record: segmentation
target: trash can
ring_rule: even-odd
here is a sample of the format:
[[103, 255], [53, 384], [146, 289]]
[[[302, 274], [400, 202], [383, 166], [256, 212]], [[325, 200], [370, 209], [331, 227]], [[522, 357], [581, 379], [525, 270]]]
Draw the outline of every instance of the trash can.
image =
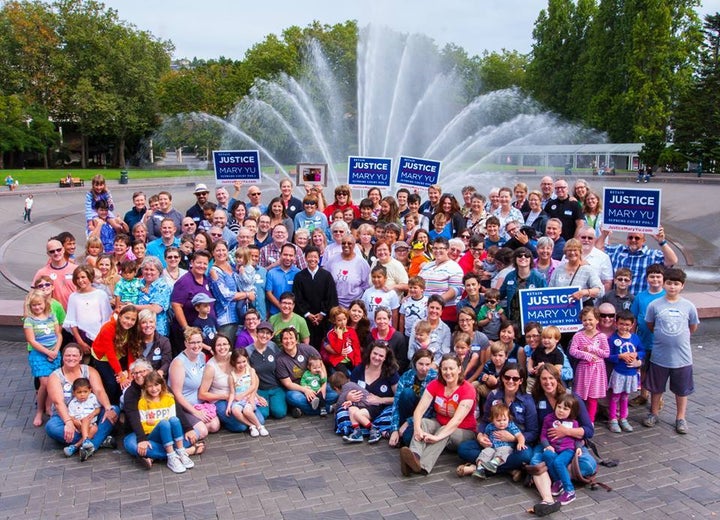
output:
[[124, 184], [122, 185], [128, 184], [128, 171], [126, 170], [122, 170], [120, 173], [119, 185], [120, 184]]

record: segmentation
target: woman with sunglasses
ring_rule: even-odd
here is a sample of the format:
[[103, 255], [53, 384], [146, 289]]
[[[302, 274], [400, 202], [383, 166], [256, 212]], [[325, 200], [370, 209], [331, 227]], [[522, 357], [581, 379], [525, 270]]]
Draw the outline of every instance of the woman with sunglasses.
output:
[[339, 209], [344, 211], [347, 208], [352, 208], [356, 219], [360, 218], [360, 213], [358, 207], [354, 205], [351, 196], [350, 185], [338, 185], [334, 191], [334, 202], [323, 209], [323, 212], [331, 223], [333, 213]]
[[513, 262], [515, 269], [506, 276], [500, 289], [500, 296], [502, 300], [506, 300], [505, 314], [507, 318], [517, 324], [521, 323], [520, 322], [519, 290], [526, 289], [543, 288], [547, 286], [545, 279], [539, 272], [532, 268], [533, 264], [533, 259], [531, 251], [524, 247], [519, 247], [513, 253]]
[[582, 243], [578, 240], [573, 238], [567, 241], [564, 247], [566, 262], [560, 265], [555, 269], [548, 285], [550, 287], [566, 287], [575, 286], [580, 288], [570, 296], [576, 300], [582, 300], [584, 304], [590, 304], [594, 298], [601, 297], [604, 293], [604, 287], [596, 271], [582, 260]]

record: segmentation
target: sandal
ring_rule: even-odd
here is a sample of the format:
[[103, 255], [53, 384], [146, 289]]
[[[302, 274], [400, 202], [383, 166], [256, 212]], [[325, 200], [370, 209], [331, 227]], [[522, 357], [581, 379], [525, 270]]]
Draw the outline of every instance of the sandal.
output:
[[139, 457], [139, 461], [143, 467], [144, 469], [149, 470], [151, 469], [153, 464], [153, 460], [151, 458], [145, 457]]
[[461, 478], [463, 477], [472, 475], [476, 469], [476, 465], [471, 463], [460, 464], [456, 469], [457, 476]]
[[186, 449], [187, 454], [190, 455], [200, 455], [204, 452], [206, 448], [206, 444], [204, 440], [199, 440], [192, 446]]
[[560, 510], [561, 506], [560, 502], [554, 502], [550, 503], [544, 502], [536, 503], [532, 508], [528, 510], [528, 513], [534, 514], [537, 516], [546, 516]]

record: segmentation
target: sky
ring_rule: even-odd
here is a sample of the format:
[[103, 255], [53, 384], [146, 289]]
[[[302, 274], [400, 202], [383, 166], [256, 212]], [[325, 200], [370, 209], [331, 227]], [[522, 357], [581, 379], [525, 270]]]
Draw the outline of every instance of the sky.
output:
[[[452, 0], [309, 0], [302, 1], [272, 0], [250, 2], [235, 0], [207, 0], [203, 2], [168, 0], [104, 0], [105, 5], [117, 10], [120, 18], [164, 40], [171, 40], [175, 46], [174, 58], [220, 58], [242, 59], [246, 50], [264, 39], [270, 33], [278, 34], [291, 25], [305, 27], [314, 20], [331, 25], [355, 18], [361, 26], [371, 23], [380, 23], [405, 33], [423, 33], [431, 37], [441, 46], [448, 42], [462, 46], [471, 55], [480, 54], [484, 51], [516, 50], [524, 54], [531, 50], [533, 26], [540, 10], [548, 5], [546, 1], [534, 0], [492, 0], [488, 1]], [[702, 15], [720, 11], [720, 0], [704, 0], [698, 13]]]

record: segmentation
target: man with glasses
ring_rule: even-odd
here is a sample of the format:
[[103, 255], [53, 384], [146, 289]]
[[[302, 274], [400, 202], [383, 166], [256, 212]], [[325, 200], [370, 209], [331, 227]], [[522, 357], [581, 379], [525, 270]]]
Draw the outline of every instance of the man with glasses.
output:
[[253, 185], [248, 188], [247, 196], [248, 195], [249, 202], [247, 205], [248, 210], [251, 208], [257, 208], [262, 215], [267, 212], [267, 205], [263, 204], [261, 198], [262, 192], [258, 186]]
[[644, 233], [632, 232], [628, 233], [625, 244], [605, 245], [605, 241], [610, 234], [610, 230], [603, 230], [600, 237], [596, 241], [596, 247], [604, 251], [609, 255], [613, 268], [616, 270], [622, 267], [628, 268], [632, 273], [632, 281], [629, 289], [631, 293], [636, 294], [647, 289], [646, 271], [649, 266], [655, 264], [662, 264], [666, 267], [673, 267], [678, 261], [678, 257], [667, 241], [664, 229], [660, 225], [658, 233], [654, 237], [658, 242], [660, 249], [650, 249], [645, 243], [645, 237]]
[[38, 270], [33, 278], [33, 287], [38, 278], [43, 275], [48, 276], [53, 282], [53, 297], [62, 304], [63, 308], [67, 310], [67, 305], [70, 294], [77, 290], [73, 282], [73, 273], [77, 265], [65, 258], [65, 252], [62, 244], [59, 240], [51, 239], [46, 243], [46, 252], [49, 258], [49, 262], [44, 266]]
[[605, 293], [611, 290], [613, 279], [613, 267], [610, 258], [605, 252], [600, 250], [595, 247], [595, 242], [596, 238], [594, 229], [584, 224], [577, 233], [577, 237], [580, 241], [582, 246], [582, 258], [598, 275], [605, 289]]
[[305, 269], [307, 264], [300, 248], [288, 242], [288, 231], [283, 224], [277, 224], [272, 230], [272, 241], [267, 245], [261, 248], [260, 253], [260, 265], [265, 268], [270, 272], [271, 269], [280, 265], [281, 261], [281, 249], [287, 244], [295, 250], [295, 256], [293, 259], [294, 265], [300, 270]]
[[554, 182], [551, 176], [546, 176], [541, 179], [540, 185], [541, 197], [541, 206], [544, 210], [549, 201], [555, 199], [554, 188]]
[[537, 252], [535, 242], [534, 230], [528, 226], [523, 227], [518, 221], [507, 221], [505, 228], [506, 234], [511, 238], [502, 246], [515, 250], [521, 247], [529, 249], [533, 256], [533, 258], [537, 258]]
[[190, 234], [194, 235], [197, 231], [197, 225], [195, 221], [190, 217], [185, 216], [183, 219], [181, 224], [182, 230], [182, 234]]
[[[281, 311], [281, 299], [284, 294], [289, 293], [292, 298], [293, 309], [294, 307], [294, 295], [292, 294], [294, 278], [301, 270], [294, 264], [296, 253], [294, 244], [286, 243], [281, 247], [278, 265], [268, 270], [265, 290], [266, 298], [269, 303], [268, 314], [271, 317]], [[273, 325], [276, 331], [278, 330], [274, 323]]]
[[200, 183], [195, 186], [194, 194], [197, 202], [186, 211], [186, 217], [190, 217], [195, 223], [197, 226], [204, 218], [203, 206], [208, 200], [209, 190], [205, 184]]
[[563, 179], [560, 179], [555, 182], [555, 190], [556, 198], [548, 202], [544, 208], [549, 217], [554, 218], [558, 218], [562, 223], [562, 235], [565, 240], [574, 238], [576, 230], [584, 224], [584, 216], [578, 202], [570, 199], [569, 187], [567, 181]]
[[165, 252], [168, 247], [180, 247], [180, 239], [175, 236], [176, 227], [172, 219], [166, 218], [161, 223], [160, 230], [161, 236], [147, 244], [146, 256], [154, 256], [160, 260], [164, 268], [168, 266], [165, 259]]

